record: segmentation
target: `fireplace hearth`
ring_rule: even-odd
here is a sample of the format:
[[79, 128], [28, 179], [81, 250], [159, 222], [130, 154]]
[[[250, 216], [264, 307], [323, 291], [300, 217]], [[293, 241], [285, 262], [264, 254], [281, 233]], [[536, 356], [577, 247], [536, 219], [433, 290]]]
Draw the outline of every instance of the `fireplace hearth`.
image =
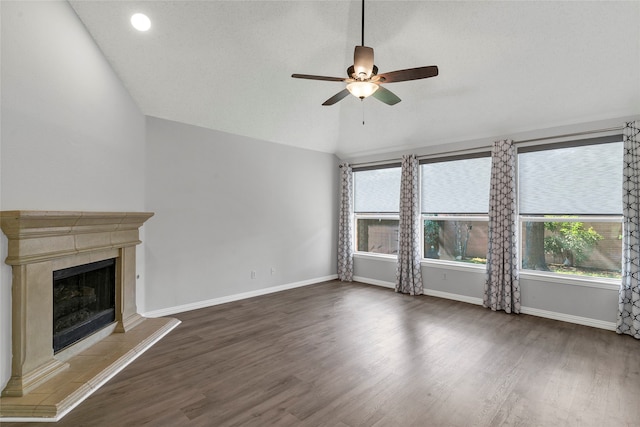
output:
[[180, 323], [176, 318], [147, 319], [138, 314], [136, 302], [136, 247], [139, 243], [139, 229], [153, 213], [117, 212], [1, 211], [0, 225], [8, 240], [6, 264], [12, 266], [12, 347], [11, 376], [0, 397], [0, 422], [19, 421], [58, 420]]

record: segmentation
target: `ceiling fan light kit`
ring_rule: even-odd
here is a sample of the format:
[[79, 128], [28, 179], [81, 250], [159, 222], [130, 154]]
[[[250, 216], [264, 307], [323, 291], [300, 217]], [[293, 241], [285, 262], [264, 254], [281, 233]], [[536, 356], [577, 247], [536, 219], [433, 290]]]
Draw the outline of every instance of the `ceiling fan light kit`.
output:
[[355, 82], [348, 83], [346, 87], [349, 92], [353, 95], [361, 99], [363, 99], [374, 94], [378, 90], [379, 86], [378, 84], [368, 81], [353, 81]]
[[364, 0], [362, 0], [362, 42], [360, 46], [356, 46], [354, 52], [354, 64], [347, 69], [347, 78], [332, 77], [303, 74], [292, 74], [293, 78], [339, 82], [347, 83], [346, 88], [336, 94], [323, 103], [324, 106], [332, 105], [346, 97], [349, 93], [362, 100], [371, 96], [388, 105], [394, 105], [402, 100], [387, 89], [381, 86], [382, 83], [392, 83], [434, 77], [438, 75], [438, 66], [432, 66], [420, 67], [378, 74], [378, 69], [374, 62], [374, 49], [364, 45]]

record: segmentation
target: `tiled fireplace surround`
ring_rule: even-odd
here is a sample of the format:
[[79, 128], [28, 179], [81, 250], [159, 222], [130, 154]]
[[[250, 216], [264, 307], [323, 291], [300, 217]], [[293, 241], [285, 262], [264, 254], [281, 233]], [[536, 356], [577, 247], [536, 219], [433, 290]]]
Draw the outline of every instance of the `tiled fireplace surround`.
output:
[[[8, 238], [8, 255], [5, 262], [12, 266], [12, 352], [11, 377], [0, 398], [0, 421], [58, 420], [157, 341], [179, 324], [178, 320], [170, 318], [145, 318], [136, 312], [136, 245], [140, 243], [139, 228], [154, 214], [132, 212], [4, 211], [0, 215], [0, 226]], [[111, 258], [116, 258], [116, 322], [55, 355], [53, 351], [53, 271]]]

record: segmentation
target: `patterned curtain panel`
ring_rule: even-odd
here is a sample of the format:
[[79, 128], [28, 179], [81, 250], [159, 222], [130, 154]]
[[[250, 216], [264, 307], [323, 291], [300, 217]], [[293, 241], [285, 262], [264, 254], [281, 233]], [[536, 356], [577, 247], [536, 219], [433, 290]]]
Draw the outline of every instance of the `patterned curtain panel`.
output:
[[487, 263], [487, 276], [484, 289], [483, 306], [495, 310], [503, 310], [508, 313], [520, 313], [520, 292], [517, 250], [516, 181], [515, 167], [516, 163], [516, 150], [512, 140], [503, 140], [494, 142], [492, 153], [491, 180], [489, 214], [489, 236]]
[[340, 166], [340, 193], [338, 249], [338, 279], [342, 281], [347, 281], [351, 282], [353, 279], [353, 244], [352, 240], [353, 232], [353, 176], [352, 169], [348, 163], [342, 163]]
[[421, 241], [421, 218], [419, 200], [419, 163], [415, 155], [404, 155], [402, 162], [402, 169], [399, 214], [399, 247], [396, 278], [396, 292], [414, 295], [423, 295], [423, 286], [420, 263], [421, 259], [420, 245]]
[[619, 298], [619, 308], [616, 331], [620, 334], [629, 334], [640, 340], [640, 205], [640, 121], [626, 123], [624, 130], [623, 197], [623, 246], [622, 269], [622, 280]]

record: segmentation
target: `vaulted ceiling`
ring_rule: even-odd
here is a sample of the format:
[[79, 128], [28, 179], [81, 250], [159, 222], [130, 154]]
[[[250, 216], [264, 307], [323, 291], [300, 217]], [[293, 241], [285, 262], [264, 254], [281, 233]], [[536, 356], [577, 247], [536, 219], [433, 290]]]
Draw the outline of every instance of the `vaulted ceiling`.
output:
[[[345, 157], [401, 150], [624, 116], [640, 114], [640, 2], [519, 1], [366, 1], [365, 44], [375, 49], [375, 62], [381, 72], [436, 64], [441, 74], [434, 78], [385, 85], [403, 100], [391, 107], [369, 97], [363, 101], [351, 96], [328, 108], [321, 103], [344, 88], [344, 83], [291, 79], [292, 73], [346, 76], [346, 68], [353, 63], [353, 49], [360, 43], [361, 1], [74, 1], [72, 6], [126, 86], [144, 114], [264, 140], [326, 152]], [[153, 28], [144, 34], [133, 29], [128, 20], [135, 11], [150, 16]]]

